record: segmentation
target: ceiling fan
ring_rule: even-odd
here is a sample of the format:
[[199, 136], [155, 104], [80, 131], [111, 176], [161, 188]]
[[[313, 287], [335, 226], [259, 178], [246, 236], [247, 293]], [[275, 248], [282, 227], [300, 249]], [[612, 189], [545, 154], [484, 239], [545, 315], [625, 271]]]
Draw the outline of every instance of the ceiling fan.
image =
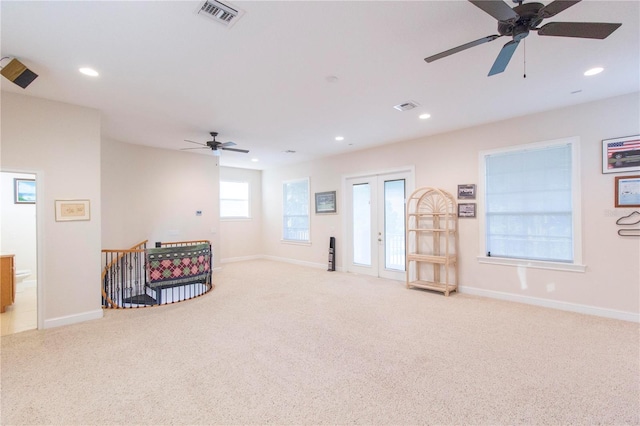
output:
[[189, 140], [185, 140], [185, 142], [193, 143], [201, 146], [200, 147], [188, 148], [182, 148], [182, 150], [203, 149], [212, 149], [214, 156], [220, 156], [220, 150], [225, 150], [238, 152], [245, 153], [249, 153], [249, 151], [244, 149], [232, 148], [231, 147], [236, 145], [236, 143], [231, 141], [225, 142], [224, 143], [216, 141], [216, 137], [218, 136], [218, 132], [210, 132], [212, 140], [205, 143], [196, 142]]
[[566, 22], [552, 22], [539, 27], [543, 20], [552, 17], [579, 2], [581, 0], [556, 0], [546, 5], [535, 2], [523, 4], [523, 0], [511, 0], [518, 5], [512, 8], [501, 0], [467, 0], [471, 3], [498, 20], [498, 34], [488, 36], [445, 51], [426, 58], [425, 61], [429, 63], [475, 46], [489, 42], [503, 36], [509, 36], [513, 39], [505, 44], [498, 55], [488, 75], [491, 76], [503, 72], [506, 68], [520, 41], [529, 35], [529, 31], [537, 31], [540, 36], [551, 36], [604, 39], [623, 24], [617, 23]]

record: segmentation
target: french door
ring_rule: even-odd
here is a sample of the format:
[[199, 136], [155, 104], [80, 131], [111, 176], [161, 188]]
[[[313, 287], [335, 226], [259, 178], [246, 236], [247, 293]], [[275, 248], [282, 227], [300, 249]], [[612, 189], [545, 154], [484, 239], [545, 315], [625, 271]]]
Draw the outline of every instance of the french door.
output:
[[347, 233], [347, 271], [397, 280], [405, 280], [405, 200], [409, 191], [413, 189], [413, 176], [411, 171], [404, 171], [347, 178], [345, 191], [346, 195]]

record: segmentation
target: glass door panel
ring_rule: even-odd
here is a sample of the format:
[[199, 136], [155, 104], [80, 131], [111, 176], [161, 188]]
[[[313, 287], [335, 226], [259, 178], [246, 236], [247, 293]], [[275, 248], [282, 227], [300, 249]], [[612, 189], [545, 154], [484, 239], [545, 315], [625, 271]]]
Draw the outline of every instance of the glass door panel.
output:
[[371, 266], [372, 252], [371, 242], [372, 240], [371, 214], [371, 185], [368, 183], [361, 183], [352, 185], [353, 215], [352, 213], [353, 233], [352, 237], [353, 247], [353, 263], [358, 265]]
[[401, 271], [405, 270], [405, 179], [399, 179], [384, 181], [384, 249], [385, 257], [384, 264], [386, 269]]

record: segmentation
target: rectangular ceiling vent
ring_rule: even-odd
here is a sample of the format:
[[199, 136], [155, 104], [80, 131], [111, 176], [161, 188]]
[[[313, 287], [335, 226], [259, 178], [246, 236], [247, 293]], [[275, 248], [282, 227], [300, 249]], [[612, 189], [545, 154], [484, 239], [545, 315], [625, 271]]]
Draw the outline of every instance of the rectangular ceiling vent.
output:
[[397, 105], [394, 106], [394, 108], [400, 111], [405, 111], [410, 110], [415, 108], [419, 105], [417, 102], [413, 101], [407, 101], [407, 102]]
[[225, 25], [225, 26], [230, 27], [242, 16], [244, 12], [232, 6], [213, 0], [205, 0], [197, 14], [209, 17], [210, 18]]

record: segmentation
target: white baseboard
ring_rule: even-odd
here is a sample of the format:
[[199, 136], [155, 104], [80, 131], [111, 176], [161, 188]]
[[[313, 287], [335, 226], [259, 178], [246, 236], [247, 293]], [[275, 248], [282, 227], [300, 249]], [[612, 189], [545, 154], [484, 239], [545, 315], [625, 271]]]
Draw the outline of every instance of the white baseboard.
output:
[[220, 259], [220, 263], [228, 263], [244, 261], [255, 260], [259, 259], [263, 259], [266, 257], [263, 255], [253, 255], [249, 256], [245, 256], [228, 258]]
[[[459, 291], [462, 293], [532, 305], [578, 313], [597, 316], [626, 321], [640, 323], [640, 313], [628, 312], [566, 302], [515, 294], [464, 286], [459, 286]], [[294, 264], [311, 267], [319, 269], [326, 269], [328, 265], [319, 263], [298, 260], [274, 256], [264, 255], [251, 256], [222, 259], [220, 263], [236, 262], [250, 260], [263, 259]], [[337, 268], [337, 272], [343, 269]]]
[[304, 261], [293, 259], [266, 255], [262, 257], [264, 259], [281, 262], [289, 263], [299, 265], [306, 266], [318, 269], [327, 269], [327, 264]]
[[[318, 269], [326, 269], [328, 265], [319, 263], [304, 261], [288, 258], [266, 255], [254, 255], [250, 256], [220, 259], [220, 263], [226, 263], [246, 261], [263, 259], [306, 266]], [[335, 270], [340, 271], [341, 269], [340, 267]]]
[[82, 313], [44, 320], [44, 327], [45, 329], [58, 327], [82, 322], [97, 319], [103, 318], [103, 309], [92, 311]]
[[515, 302], [544, 307], [561, 310], [627, 321], [640, 323], [640, 314], [636, 313], [602, 308], [593, 306], [577, 304], [534, 297], [514, 294], [463, 286], [459, 286], [459, 291], [463, 293], [485, 297]]

